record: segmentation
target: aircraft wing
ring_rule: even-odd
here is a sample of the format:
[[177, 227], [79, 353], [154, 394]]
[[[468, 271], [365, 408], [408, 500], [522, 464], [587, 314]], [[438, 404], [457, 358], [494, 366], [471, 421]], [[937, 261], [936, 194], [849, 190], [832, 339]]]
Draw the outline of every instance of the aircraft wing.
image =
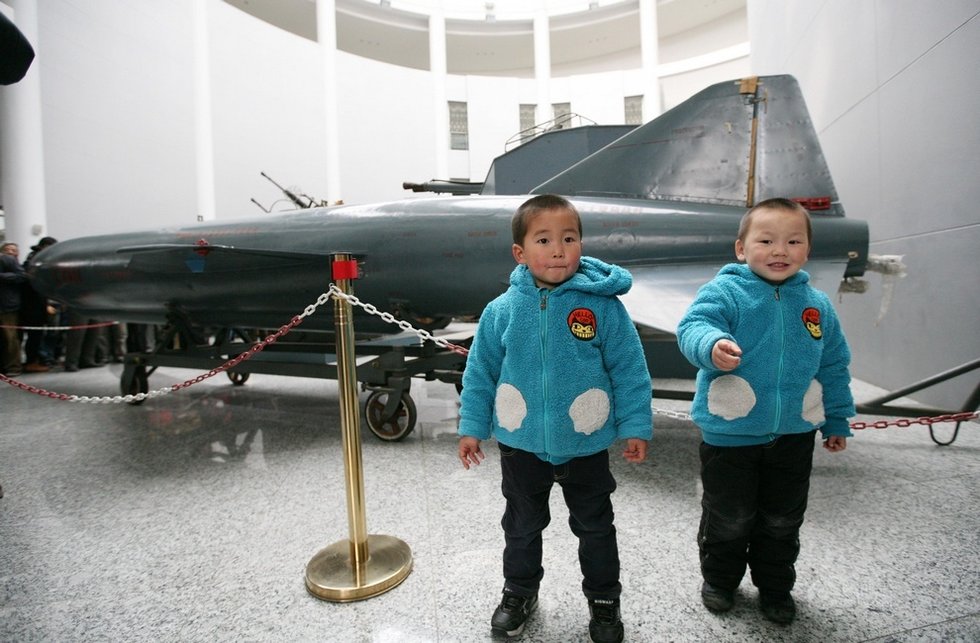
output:
[[147, 273], [172, 274], [200, 273], [204, 271], [236, 273], [246, 270], [275, 270], [295, 265], [318, 264], [325, 265], [328, 260], [327, 255], [304, 252], [296, 252], [206, 244], [162, 243], [123, 247], [115, 252], [120, 255], [132, 255], [127, 264], [130, 269]]
[[634, 321], [638, 324], [670, 333], [676, 334], [678, 324], [701, 286], [708, 281], [717, 273], [720, 266], [696, 265], [679, 266], [642, 267], [630, 269], [633, 279], [633, 286], [629, 292], [620, 297]]
[[[633, 286], [629, 292], [620, 297], [635, 323], [672, 334], [676, 334], [678, 324], [695, 297], [699, 288], [716, 275], [722, 265], [702, 264], [685, 265], [629, 267], [633, 280]], [[836, 293], [847, 261], [820, 260], [808, 262], [804, 269], [810, 276], [810, 283], [832, 297]]]

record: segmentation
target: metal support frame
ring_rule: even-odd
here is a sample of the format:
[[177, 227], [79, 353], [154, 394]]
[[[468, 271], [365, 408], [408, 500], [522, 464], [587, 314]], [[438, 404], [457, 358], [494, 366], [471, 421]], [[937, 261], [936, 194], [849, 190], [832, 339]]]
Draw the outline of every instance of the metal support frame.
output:
[[[863, 414], [916, 417], [948, 415], [960, 412], [976, 411], [980, 405], [980, 380], [960, 410], [952, 411], [928, 407], [915, 407], [887, 405], [888, 402], [944, 382], [963, 374], [980, 368], [980, 359], [976, 359], [930, 377], [864, 403], [857, 405], [858, 412]], [[945, 441], [938, 440], [935, 435], [931, 423], [929, 427], [930, 437], [937, 445], [946, 446], [952, 444], [958, 435], [961, 422], [957, 422], [952, 437]]]
[[[370, 417], [369, 428], [379, 437], [386, 440], [399, 439], [411, 432], [412, 426], [394, 435], [388, 430], [379, 433], [378, 424], [389, 424], [403, 410], [401, 402], [409, 394], [412, 379], [417, 377], [461, 385], [465, 356], [414, 336], [407, 335], [364, 340], [357, 343], [357, 358], [371, 358], [356, 365], [356, 379], [366, 390], [389, 393], [381, 413]], [[175, 313], [151, 353], [130, 353], [125, 356], [121, 385], [122, 394], [147, 393], [149, 376], [159, 367], [187, 368], [207, 372], [248, 351], [256, 342], [274, 331], [259, 329], [222, 328], [212, 333], [204, 333]], [[293, 330], [226, 372], [233, 385], [243, 385], [252, 373], [331, 379], [337, 379], [338, 345], [333, 333]]]

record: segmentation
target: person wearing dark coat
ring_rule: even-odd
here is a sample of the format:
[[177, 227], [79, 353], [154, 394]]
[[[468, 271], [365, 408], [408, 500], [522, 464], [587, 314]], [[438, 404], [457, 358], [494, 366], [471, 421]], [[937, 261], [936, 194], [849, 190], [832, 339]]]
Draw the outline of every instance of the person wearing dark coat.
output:
[[[54, 311], [47, 298], [36, 291], [29, 279], [23, 285], [20, 310], [20, 325], [26, 327], [25, 358], [24, 371], [29, 372], [44, 372], [49, 370], [49, 366], [44, 362], [53, 360], [54, 355], [44, 355], [44, 341], [46, 332], [42, 327], [47, 325]], [[23, 265], [25, 272], [36, 254], [45, 248], [58, 242], [52, 237], [43, 237], [32, 249]]]
[[8, 242], [0, 246], [0, 324], [3, 342], [0, 354], [0, 367], [5, 375], [20, 375], [22, 371], [20, 335], [18, 329], [22, 287], [27, 278], [21, 265], [17, 260], [19, 252], [18, 244]]

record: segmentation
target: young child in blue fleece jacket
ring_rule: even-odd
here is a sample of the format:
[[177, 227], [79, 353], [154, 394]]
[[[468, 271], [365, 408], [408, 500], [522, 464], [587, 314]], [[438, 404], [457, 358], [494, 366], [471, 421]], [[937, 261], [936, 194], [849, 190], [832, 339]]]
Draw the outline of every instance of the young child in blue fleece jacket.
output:
[[735, 245], [736, 257], [746, 264], [726, 264], [712, 281], [703, 286], [678, 327], [679, 349], [699, 370], [692, 414], [703, 435], [700, 451], [703, 496], [698, 541], [703, 582], [700, 597], [707, 608], [720, 613], [732, 608], [735, 594], [748, 565], [753, 583], [759, 588], [759, 606], [765, 618], [783, 625], [793, 621], [796, 609], [790, 592], [795, 582], [795, 563], [800, 549], [799, 534], [806, 508], [816, 428], [822, 431], [825, 448], [832, 452], [844, 451], [850, 433], [848, 419], [855, 414], [848, 370], [850, 353], [838, 319], [827, 295], [810, 286], [808, 274], [801, 270], [808, 257], [811, 240], [810, 218], [804, 207], [788, 199], [777, 198], [761, 202], [743, 216]]
[[593, 641], [623, 641], [624, 631], [620, 616], [620, 569], [611, 495], [617, 485], [609, 469], [609, 448], [616, 439], [626, 439], [625, 460], [642, 463], [652, 434], [651, 383], [638, 333], [618, 296], [628, 291], [633, 281], [623, 268], [582, 256], [582, 232], [579, 214], [569, 201], [557, 195], [539, 195], [522, 204], [512, 219], [513, 254], [519, 265], [511, 273], [509, 290], [488, 304], [482, 314], [464, 371], [460, 415], [458, 456], [466, 469], [484, 459], [479, 442], [495, 436], [500, 450], [503, 494], [507, 502], [502, 522], [505, 536], [503, 598], [490, 620], [493, 634], [518, 637], [535, 606], [542, 576], [542, 532], [550, 521], [549, 497], [554, 481], [561, 485], [572, 531], [579, 538], [579, 561], [584, 578], [582, 588], [590, 606], [590, 635]]

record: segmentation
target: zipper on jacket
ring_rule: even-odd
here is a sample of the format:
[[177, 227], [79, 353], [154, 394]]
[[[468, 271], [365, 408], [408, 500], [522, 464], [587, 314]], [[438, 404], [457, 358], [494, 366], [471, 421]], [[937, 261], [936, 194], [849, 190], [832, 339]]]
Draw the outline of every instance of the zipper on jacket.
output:
[[[779, 338], [779, 353], [777, 371], [775, 405], [774, 424], [772, 428], [771, 440], [775, 440], [778, 435], [778, 428], [780, 423], [781, 409], [781, 387], [784, 362], [785, 342], [785, 331], [784, 312], [780, 303], [777, 303]], [[776, 301], [780, 302], [779, 288], [777, 285], [774, 292]]]
[[548, 290], [541, 289], [540, 293], [539, 336], [542, 368], [541, 373], [543, 417], [543, 437], [545, 452], [550, 452], [549, 436], [549, 432], [548, 406], [547, 402], [548, 396], [548, 376], [546, 367], [548, 350], [548, 325], [547, 314]]

